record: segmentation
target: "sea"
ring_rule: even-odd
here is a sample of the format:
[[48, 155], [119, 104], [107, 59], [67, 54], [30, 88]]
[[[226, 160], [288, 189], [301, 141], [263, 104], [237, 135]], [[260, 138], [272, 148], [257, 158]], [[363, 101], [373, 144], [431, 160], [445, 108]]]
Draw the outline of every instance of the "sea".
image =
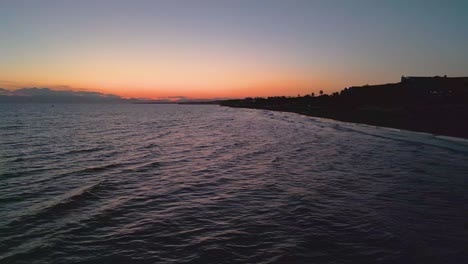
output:
[[320, 263], [468, 263], [468, 140], [330, 120], [289, 113], [205, 105], [71, 104], [0, 104], [0, 263]]

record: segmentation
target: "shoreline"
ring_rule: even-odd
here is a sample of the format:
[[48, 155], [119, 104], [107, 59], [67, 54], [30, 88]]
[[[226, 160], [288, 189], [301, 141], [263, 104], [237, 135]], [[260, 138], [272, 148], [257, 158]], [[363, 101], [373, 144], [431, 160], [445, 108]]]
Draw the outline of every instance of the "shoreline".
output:
[[468, 139], [468, 77], [420, 77], [402, 76], [401, 81], [396, 83], [347, 87], [341, 91], [327, 95], [320, 91], [320, 95], [316, 97], [314, 93], [296, 97], [276, 96], [265, 98], [261, 97], [227, 100], [220, 103], [224, 106], [269, 110], [276, 111], [292, 112], [308, 116], [321, 117], [340, 121], [419, 132], [423, 132], [438, 135]]
[[295, 113], [300, 115], [333, 120], [342, 122], [360, 124], [379, 127], [386, 129], [392, 129], [403, 130], [411, 132], [423, 133], [430, 134], [436, 137], [447, 137], [457, 139], [468, 140], [468, 131], [464, 131], [454, 130], [452, 126], [448, 127], [431, 126], [432, 119], [423, 119], [419, 123], [415, 122], [411, 123], [412, 117], [397, 115], [401, 118], [396, 118], [396, 115], [392, 120], [386, 119], [379, 119], [375, 117], [379, 115], [379, 113], [373, 112], [366, 116], [359, 112], [359, 110], [341, 109], [325, 108], [317, 109], [270, 107], [257, 107], [241, 106], [223, 105], [219, 105], [225, 107], [263, 110], [280, 112]]

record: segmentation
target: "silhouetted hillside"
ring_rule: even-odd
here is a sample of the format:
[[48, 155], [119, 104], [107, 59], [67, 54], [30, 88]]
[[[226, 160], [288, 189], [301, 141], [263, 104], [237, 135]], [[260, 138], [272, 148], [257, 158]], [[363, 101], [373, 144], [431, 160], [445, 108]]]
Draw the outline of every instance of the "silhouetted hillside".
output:
[[317, 96], [311, 95], [292, 97], [247, 98], [238, 100], [227, 100], [220, 103], [224, 106], [266, 109], [270, 110], [294, 112], [307, 115], [329, 118], [344, 121], [399, 128], [468, 138], [468, 78], [462, 77], [457, 78], [437, 77], [402, 77], [402, 82], [379, 85], [368, 85], [356, 87], [349, 87], [330, 95], [323, 95]]

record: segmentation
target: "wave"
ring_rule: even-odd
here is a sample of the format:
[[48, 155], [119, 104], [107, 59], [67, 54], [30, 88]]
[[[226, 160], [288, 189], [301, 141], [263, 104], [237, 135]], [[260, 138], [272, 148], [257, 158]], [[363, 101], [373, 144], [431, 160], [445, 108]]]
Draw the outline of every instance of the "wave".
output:
[[103, 147], [92, 147], [90, 148], [76, 149], [61, 153], [60, 155], [72, 155], [86, 153], [97, 152], [107, 149]]
[[274, 117], [274, 119], [290, 123], [300, 124], [304, 124], [300, 117], [294, 120], [290, 120], [290, 116], [298, 117], [299, 116], [307, 118], [313, 122], [313, 125], [323, 128], [331, 128], [338, 131], [342, 131], [358, 133], [365, 135], [415, 144], [425, 145], [442, 148], [454, 151], [468, 154], [468, 139], [438, 135], [422, 132], [410, 131], [408, 130], [385, 127], [374, 126], [365, 124], [345, 122], [331, 119], [316, 117], [305, 116], [297, 113], [279, 112], [282, 114], [269, 113], [266, 117]]
[[51, 217], [55, 218], [59, 218], [60, 216], [68, 211], [78, 208], [85, 202], [98, 198], [98, 192], [103, 189], [108, 188], [104, 185], [104, 181], [98, 181], [93, 183], [72, 189], [63, 194], [51, 197], [50, 199], [30, 207], [27, 210], [15, 215], [11, 222], [6, 225], [12, 228], [19, 228], [28, 226], [31, 223], [45, 221], [52, 221]]
[[[85, 105], [55, 106], [53, 113], [39, 106], [31, 106], [31, 113], [37, 113], [37, 120], [54, 118], [54, 127], [42, 122], [35, 122], [36, 130], [0, 138], [10, 142], [32, 142], [23, 146], [2, 145], [0, 168], [0, 263], [105, 263], [117, 262], [140, 263], [152, 262], [177, 263], [185, 262], [222, 263], [343, 263], [402, 263], [411, 262], [413, 255], [420, 262], [466, 262], [466, 237], [462, 231], [465, 218], [464, 205], [468, 203], [466, 193], [466, 141], [400, 130], [349, 123], [279, 112], [234, 109], [206, 106], [200, 107], [110, 105], [96, 106], [92, 109]], [[14, 111], [7, 119], [0, 118], [7, 125], [15, 125]], [[34, 151], [41, 148], [51, 149], [53, 156], [44, 151]]]

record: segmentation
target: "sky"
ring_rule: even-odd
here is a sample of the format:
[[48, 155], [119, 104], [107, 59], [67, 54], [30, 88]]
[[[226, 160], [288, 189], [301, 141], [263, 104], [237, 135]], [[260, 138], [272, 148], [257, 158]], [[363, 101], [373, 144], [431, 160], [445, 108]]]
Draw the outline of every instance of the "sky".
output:
[[250, 96], [303, 95], [322, 90], [328, 94], [349, 86], [398, 82], [402, 75], [419, 76], [447, 75], [452, 76], [468, 76], [468, 1], [352, 0], [185, 0], [160, 1], [156, 0], [39, 0], [0, 0], [0, 88], [15, 89], [30, 87], [48, 87], [52, 89], [101, 92], [131, 98], [164, 98], [176, 96], [195, 98], [234, 98]]

